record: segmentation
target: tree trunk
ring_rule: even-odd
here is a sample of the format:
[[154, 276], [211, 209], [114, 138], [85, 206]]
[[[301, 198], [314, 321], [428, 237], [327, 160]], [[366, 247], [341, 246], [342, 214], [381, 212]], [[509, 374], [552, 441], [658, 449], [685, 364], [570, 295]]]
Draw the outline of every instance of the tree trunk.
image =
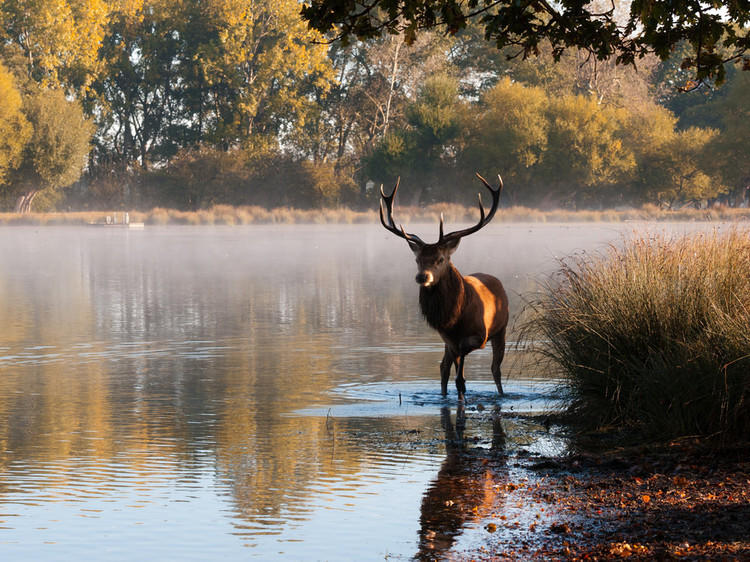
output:
[[399, 54], [404, 41], [403, 34], [391, 39], [391, 40], [395, 45], [393, 57], [393, 61], [391, 70], [388, 96], [385, 104], [383, 130], [383, 136], [388, 133], [391, 106], [395, 91], [395, 86], [399, 69]]
[[17, 213], [26, 214], [31, 212], [31, 206], [34, 198], [38, 194], [39, 190], [33, 190], [22, 195], [17, 199], [14, 211]]

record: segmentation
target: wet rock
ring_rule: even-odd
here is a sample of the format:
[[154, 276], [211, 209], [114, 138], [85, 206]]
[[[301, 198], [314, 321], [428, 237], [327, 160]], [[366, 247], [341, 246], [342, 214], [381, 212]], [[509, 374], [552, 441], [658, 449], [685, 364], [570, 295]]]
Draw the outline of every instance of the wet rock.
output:
[[563, 467], [561, 463], [557, 461], [550, 459], [545, 459], [533, 464], [529, 468], [534, 471], [551, 470], [561, 470]]
[[556, 523], [550, 526], [550, 531], [558, 534], [570, 534], [571, 530], [570, 526], [566, 523]]

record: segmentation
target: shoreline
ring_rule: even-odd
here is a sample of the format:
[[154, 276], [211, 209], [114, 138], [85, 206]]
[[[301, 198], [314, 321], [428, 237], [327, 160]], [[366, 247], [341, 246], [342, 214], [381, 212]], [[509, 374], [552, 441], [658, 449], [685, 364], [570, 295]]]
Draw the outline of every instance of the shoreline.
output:
[[[0, 226], [51, 226], [107, 224], [107, 218], [129, 214], [130, 222], [156, 226], [175, 225], [208, 226], [310, 224], [372, 224], [380, 221], [376, 209], [361, 211], [344, 208], [334, 208], [309, 210], [284, 207], [271, 209], [254, 206], [228, 206], [222, 205], [198, 211], [182, 211], [174, 209], [155, 208], [148, 211], [127, 210], [109, 211], [77, 211], [21, 214], [15, 213], [0, 213]], [[662, 210], [650, 204], [640, 208], [601, 210], [541, 210], [523, 207], [507, 207], [498, 210], [495, 221], [499, 223], [615, 223], [638, 222], [740, 222], [750, 221], [750, 208], [715, 207], [704, 209], [685, 208], [677, 210]], [[477, 207], [440, 203], [422, 207], [399, 207], [399, 213], [403, 223], [437, 223], [442, 212], [447, 222], [469, 223], [476, 221]]]
[[[577, 442], [566, 423], [555, 417], [545, 432], [558, 438], [565, 434], [572, 439], [570, 453], [540, 454], [511, 448], [488, 447], [497, 440], [485, 432], [468, 440], [447, 441], [448, 459], [436, 480], [441, 491], [437, 517], [423, 518], [422, 536], [432, 537], [424, 542], [416, 559], [484, 560], [618, 560], [624, 558], [639, 560], [709, 560], [750, 559], [750, 442], [720, 447], [708, 441], [688, 438], [657, 444], [631, 446], [603, 445], [605, 440]], [[524, 420], [534, 432], [544, 432], [544, 417], [518, 415], [517, 420]], [[468, 423], [476, 428], [474, 422], [482, 412], [467, 412]], [[431, 487], [425, 497], [436, 494]]]
[[[523, 459], [520, 463], [535, 473], [542, 484], [524, 487], [525, 501], [544, 513], [546, 508], [553, 513], [549, 519], [543, 518], [528, 525], [526, 538], [518, 544], [503, 540], [503, 532], [488, 533], [483, 545], [457, 555], [475, 560], [517, 559], [522, 560], [599, 560], [628, 558], [646, 560], [679, 559], [701, 560], [746, 559], [750, 557], [750, 464], [747, 445], [717, 453], [699, 449], [689, 444], [671, 444], [660, 450], [622, 450], [599, 454], [579, 454], [564, 458], [545, 458]], [[483, 522], [483, 527], [509, 525], [501, 512]], [[506, 488], [516, 490], [510, 483]]]

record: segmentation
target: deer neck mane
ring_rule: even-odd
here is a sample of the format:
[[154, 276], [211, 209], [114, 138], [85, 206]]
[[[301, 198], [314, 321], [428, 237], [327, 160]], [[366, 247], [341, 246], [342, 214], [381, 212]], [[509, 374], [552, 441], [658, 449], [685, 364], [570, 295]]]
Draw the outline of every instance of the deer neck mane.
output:
[[419, 295], [420, 308], [424, 317], [430, 326], [439, 331], [448, 329], [456, 323], [463, 309], [464, 291], [464, 281], [457, 269], [449, 263], [449, 269], [433, 287], [421, 287]]

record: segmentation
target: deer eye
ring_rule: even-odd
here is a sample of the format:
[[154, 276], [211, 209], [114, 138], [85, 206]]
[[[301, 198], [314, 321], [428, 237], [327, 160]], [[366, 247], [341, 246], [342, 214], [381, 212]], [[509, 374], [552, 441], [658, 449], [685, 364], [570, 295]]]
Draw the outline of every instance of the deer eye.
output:
[[438, 258], [436, 263], [439, 265], [443, 263], [445, 261], [443, 256], [442, 258], [442, 256]]

